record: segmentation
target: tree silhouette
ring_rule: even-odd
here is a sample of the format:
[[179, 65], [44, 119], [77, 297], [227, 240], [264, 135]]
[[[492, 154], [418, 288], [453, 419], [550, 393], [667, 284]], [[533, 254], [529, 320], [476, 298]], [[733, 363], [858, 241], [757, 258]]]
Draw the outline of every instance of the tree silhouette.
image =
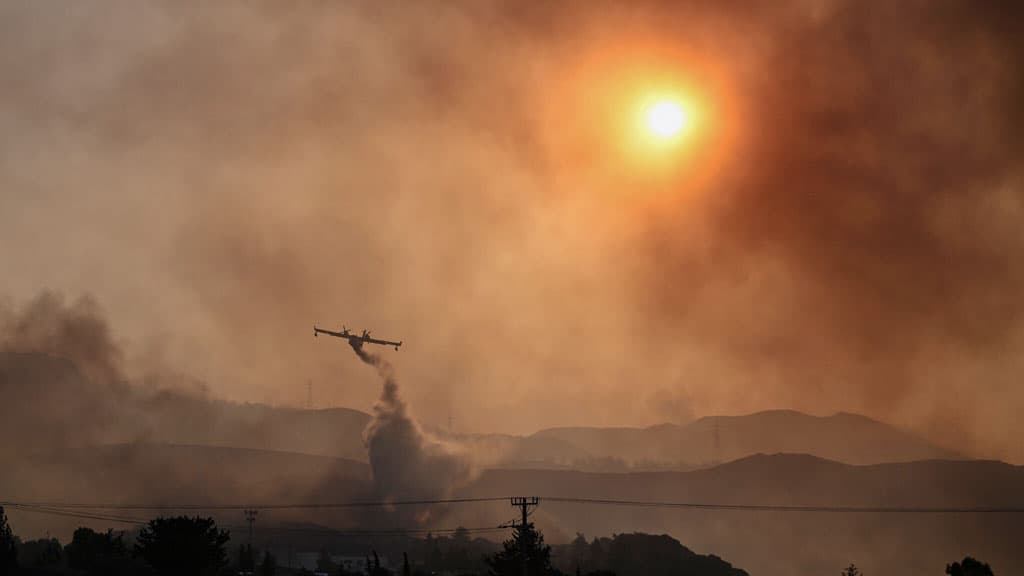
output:
[[70, 568], [90, 574], [107, 574], [119, 572], [124, 573], [130, 569], [130, 564], [126, 547], [121, 534], [114, 536], [112, 529], [105, 532], [97, 532], [89, 528], [79, 527], [73, 534], [72, 540], [65, 548], [65, 554]]
[[516, 525], [512, 538], [503, 542], [503, 550], [486, 559], [490, 576], [522, 576], [524, 572], [524, 562], [527, 576], [549, 576], [557, 573], [551, 565], [551, 548], [544, 543], [543, 535], [535, 529], [531, 522], [524, 525]]
[[336, 566], [332, 560], [329, 553], [326, 548], [320, 550], [317, 560], [317, 572], [330, 573], [334, 572]]
[[6, 515], [2, 506], [0, 506], [0, 576], [6, 576], [15, 572], [18, 565], [17, 558], [18, 542], [11, 529], [8, 523]]
[[607, 564], [597, 565], [594, 569], [611, 571], [621, 576], [674, 576], [678, 574], [699, 574], [703, 576], [746, 576], [745, 572], [736, 568], [716, 557], [696, 554], [668, 535], [655, 535], [636, 533], [615, 535], [609, 542], [607, 558]]
[[[368, 574], [371, 576], [390, 576], [391, 572], [385, 568], [381, 567], [379, 555], [376, 550], [373, 550], [373, 561], [372, 568], [368, 563]], [[369, 564], [369, 559], [367, 561]]]
[[461, 574], [472, 571], [474, 564], [469, 552], [471, 544], [471, 540], [467, 529], [463, 527], [457, 527], [449, 542], [447, 554], [445, 556], [444, 564], [447, 569]]
[[255, 568], [255, 559], [251, 545], [243, 544], [239, 548], [239, 559], [238, 563], [240, 572], [253, 572]]
[[428, 533], [425, 542], [426, 554], [425, 565], [426, 573], [435, 572], [440, 570], [443, 564], [443, 554], [441, 550], [437, 539], [430, 533]]
[[971, 557], [965, 557], [961, 563], [955, 562], [951, 565], [947, 565], [945, 572], [950, 576], [994, 576], [993, 572], [988, 564], [983, 563]]
[[218, 530], [213, 518], [187, 517], [182, 516], [171, 518], [158, 518], [151, 521], [140, 532], [134, 549], [137, 556], [141, 557], [162, 576], [174, 576], [185, 574], [200, 576], [214, 574], [228, 563], [224, 546], [230, 539], [229, 532]]
[[265, 551], [259, 570], [261, 576], [274, 576], [275, 574], [277, 565], [276, 560], [273, 555], [271, 555], [269, 551]]
[[611, 549], [612, 539], [606, 538], [595, 538], [591, 541], [589, 552], [587, 557], [590, 562], [591, 569], [602, 566], [608, 566], [611, 553]]
[[581, 567], [585, 570], [591, 566], [590, 559], [590, 545], [587, 541], [583, 533], [577, 532], [575, 537], [571, 544], [571, 554], [577, 574], [581, 571]]
[[859, 570], [855, 565], [856, 564], [851, 563], [845, 570], [841, 572], [841, 576], [863, 576]]
[[18, 561], [21, 566], [43, 567], [56, 565], [60, 563], [63, 557], [63, 547], [56, 538], [51, 538], [47, 539], [39, 539], [22, 542], [18, 548]]

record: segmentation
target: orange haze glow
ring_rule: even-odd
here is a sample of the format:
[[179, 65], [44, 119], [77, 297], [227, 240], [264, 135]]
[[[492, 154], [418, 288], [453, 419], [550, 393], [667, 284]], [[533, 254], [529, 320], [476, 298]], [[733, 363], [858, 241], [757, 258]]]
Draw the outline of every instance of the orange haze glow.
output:
[[[545, 125], [551, 127], [543, 135], [550, 162], [557, 167], [556, 176], [572, 183], [551, 188], [578, 192], [588, 206], [585, 212], [613, 228], [640, 228], [650, 211], [660, 212], [675, 205], [706, 202], [710, 195], [701, 191], [722, 174], [729, 159], [738, 155], [737, 126], [741, 125], [739, 111], [729, 85], [730, 69], [710, 57], [629, 40], [598, 37], [581, 47], [574, 46], [573, 66], [559, 74], [557, 83], [549, 84], [540, 108], [544, 110]], [[589, 183], [585, 189], [579, 185], [581, 179]]]

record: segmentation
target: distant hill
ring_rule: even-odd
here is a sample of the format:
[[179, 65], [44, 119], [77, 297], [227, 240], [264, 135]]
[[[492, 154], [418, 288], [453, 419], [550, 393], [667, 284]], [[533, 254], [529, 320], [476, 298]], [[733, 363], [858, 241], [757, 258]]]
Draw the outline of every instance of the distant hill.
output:
[[529, 436], [525, 437], [505, 434], [447, 434], [441, 431], [438, 436], [456, 443], [466, 449], [472, 456], [477, 465], [483, 468], [497, 467], [543, 469], [585, 469], [591, 464], [600, 467], [615, 466], [622, 471], [627, 468], [620, 462], [597, 462], [592, 454], [567, 441], [557, 438], [540, 438]]
[[[941, 575], [945, 564], [969, 554], [987, 560], [998, 574], [1024, 574], [1024, 556], [1019, 553], [1019, 529], [1024, 513], [953, 514], [796, 512], [780, 512], [585, 505], [545, 501], [544, 496], [674, 502], [816, 506], [981, 507], [1024, 507], [1024, 467], [989, 461], [935, 461], [853, 466], [804, 455], [756, 455], [713, 468], [684, 472], [608, 474], [547, 470], [490, 470], [459, 494], [468, 497], [511, 494], [538, 495], [542, 500], [533, 518], [553, 541], [572, 539], [578, 531], [590, 536], [636, 531], [669, 534], [695, 550], [715, 554], [757, 575], [832, 574], [854, 561], [867, 574]], [[494, 505], [486, 517], [479, 511], [454, 510], [448, 523], [500, 521], [511, 513], [508, 505]]]
[[[311, 490], [318, 489], [322, 480], [329, 477], [340, 485], [354, 483], [366, 486], [369, 480], [368, 465], [354, 460], [276, 451], [210, 446], [134, 443], [84, 447], [36, 454], [23, 460], [14, 477], [40, 473], [56, 478], [67, 479], [61, 473], [72, 473], [75, 482], [62, 483], [61, 500], [82, 501], [173, 503], [185, 500], [196, 502], [248, 502], [286, 497], [289, 501], [306, 497]], [[33, 499], [47, 497], [46, 481], [31, 482], [18, 482], [16, 488], [8, 488], [8, 494], [17, 493], [19, 499]], [[181, 494], [194, 488], [196, 492]]]
[[89, 382], [69, 360], [36, 353], [0, 352], [0, 436], [0, 451], [33, 452], [87, 445], [135, 442], [205, 445], [285, 451], [366, 460], [362, 432], [370, 418], [369, 414], [345, 408], [310, 410], [235, 403], [166, 390], [150, 390], [123, 383]]
[[[249, 505], [263, 503], [330, 502], [374, 499], [368, 465], [353, 460], [274, 451], [219, 447], [133, 443], [75, 448], [36, 454], [18, 459], [17, 466], [7, 467], [0, 477], [0, 500], [27, 502], [133, 504], [168, 506], [211, 503]], [[124, 528], [132, 525], [17, 511], [13, 507], [8, 512], [20, 533], [27, 535], [49, 532], [66, 539], [75, 527], [83, 525]], [[316, 521], [342, 527], [366, 526], [374, 517], [327, 509], [316, 514]], [[159, 515], [197, 513], [192, 510], [171, 508], [166, 510], [82, 511], [146, 520]], [[261, 520], [277, 523], [302, 522], [311, 517], [306, 510], [264, 510]], [[241, 510], [200, 511], [205, 515], [214, 515], [225, 527], [244, 525]]]
[[[0, 392], [5, 400], [0, 406], [0, 451], [42, 451], [72, 446], [134, 442], [203, 445], [285, 451], [367, 461], [362, 433], [371, 416], [348, 408], [313, 410], [235, 403], [166, 390], [149, 390], [122, 383], [90, 383], [70, 361], [41, 354], [0, 352]], [[822, 418], [791, 411], [769, 411], [749, 415], [707, 417], [685, 425], [666, 424], [645, 428], [550, 428], [525, 437], [499, 434], [439, 434], [464, 446], [480, 466], [620, 472], [651, 470], [687, 470], [760, 453], [804, 453], [846, 463], [859, 464], [962, 458], [908, 433], [865, 417], [842, 413]]]
[[182, 395], [171, 392], [163, 392], [143, 400], [140, 405], [149, 418], [145, 440], [170, 443], [211, 445], [293, 452], [316, 455], [332, 456], [365, 461], [367, 457], [361, 433], [371, 418], [368, 414], [347, 408], [336, 408], [311, 410], [253, 404], [242, 404]]
[[[454, 492], [456, 497], [540, 496], [541, 502], [532, 517], [552, 544], [569, 543], [580, 532], [590, 537], [637, 532], [670, 535], [690, 549], [726, 559], [735, 566], [763, 576], [833, 573], [854, 561], [868, 574], [940, 574], [945, 564], [968, 554], [987, 560], [999, 574], [1024, 574], [1024, 557], [1019, 554], [1020, 513], [963, 514], [784, 512], [589, 505], [553, 501], [558, 497], [697, 503], [886, 507], [1024, 507], [1024, 468], [991, 461], [938, 461], [852, 466], [804, 455], [757, 455], [715, 467], [687, 472], [592, 473], [562, 470], [489, 470]], [[7, 500], [173, 504], [178, 503], [325, 503], [375, 499], [367, 465], [352, 460], [246, 449], [171, 445], [135, 444], [76, 449], [24, 458], [0, 475], [0, 493]], [[440, 528], [497, 526], [515, 514], [506, 500], [414, 509], [404, 508], [312, 508], [263, 510], [259, 519], [266, 538], [275, 539], [273, 527], [282, 525], [369, 529], [411, 525]], [[66, 537], [76, 525], [120, 526], [107, 520], [30, 514], [10, 508], [11, 524], [28, 536], [48, 531]], [[243, 529], [240, 510], [212, 511], [224, 526]], [[130, 510], [113, 513], [142, 519], [175, 511]]]
[[863, 416], [845, 413], [824, 417], [812, 416], [795, 411], [775, 410], [740, 416], [721, 416], [705, 417], [685, 425], [664, 424], [647, 428], [551, 428], [536, 433], [532, 437], [571, 444], [595, 457], [616, 458], [643, 468], [673, 468], [729, 461], [760, 453], [803, 453], [852, 464], [865, 464], [936, 459], [960, 459], [964, 456], [936, 446], [909, 433]]

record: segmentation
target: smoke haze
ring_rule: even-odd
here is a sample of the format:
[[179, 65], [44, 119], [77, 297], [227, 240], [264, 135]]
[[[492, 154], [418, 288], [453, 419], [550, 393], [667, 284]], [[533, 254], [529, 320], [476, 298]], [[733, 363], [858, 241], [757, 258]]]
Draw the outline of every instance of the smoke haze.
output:
[[42, 352], [70, 360], [90, 379], [102, 385], [112, 385], [123, 379], [122, 366], [122, 352], [119, 346], [115, 343], [103, 312], [95, 300], [89, 297], [82, 297], [69, 304], [61, 294], [43, 291], [19, 310], [7, 305], [0, 306], [0, 350], [19, 352]]
[[[457, 429], [524, 433], [552, 425], [644, 425], [710, 414], [788, 407], [819, 414], [853, 410], [905, 427], [967, 454], [1024, 462], [1021, 387], [1024, 199], [1020, 149], [1024, 22], [1017, 3], [960, 1], [877, 3], [851, 1], [562, 3], [460, 2], [422, 4], [222, 2], [187, 7], [175, 2], [110, 0], [94, 5], [17, 1], [0, 5], [0, 269], [4, 270], [3, 346], [62, 350], [100, 383], [171, 371], [205, 383], [211, 395], [235, 400], [300, 405], [312, 378], [317, 405], [367, 407], [376, 400], [371, 378], [333, 345], [308, 338], [308, 324], [337, 322], [407, 342], [395, 359], [413, 383], [402, 390], [428, 426], [454, 420]], [[683, 87], [705, 103], [705, 123], [676, 163], [650, 165], [624, 151], [617, 119], [634, 86], [660, 82]], [[374, 413], [379, 430], [393, 430], [401, 451], [424, 441], [394, 389], [386, 387]], [[69, 305], [39, 294], [46, 289], [95, 297]], [[118, 338], [94, 312], [101, 303]]]
[[366, 427], [364, 434], [373, 479], [380, 496], [398, 500], [405, 499], [422, 500], [448, 497], [456, 489], [466, 484], [471, 478], [471, 467], [468, 459], [424, 432], [417, 421], [412, 417], [406, 404], [399, 396], [399, 387], [392, 366], [377, 355], [366, 352], [360, 345], [352, 345], [353, 349], [362, 361], [376, 369], [383, 383], [381, 395], [373, 409], [373, 418]]
[[[123, 434], [122, 422], [129, 408], [117, 399], [130, 391], [122, 380], [121, 351], [113, 340], [102, 311], [92, 299], [83, 298], [69, 304], [61, 295], [44, 292], [21, 308], [0, 305], [0, 387], [6, 399], [0, 406], [0, 453], [29, 452], [69, 445], [78, 446], [105, 441]], [[62, 362], [34, 362], [31, 352], [67, 359]], [[41, 381], [48, 381], [63, 389], [61, 395], [52, 394], [52, 387], [40, 386]]]

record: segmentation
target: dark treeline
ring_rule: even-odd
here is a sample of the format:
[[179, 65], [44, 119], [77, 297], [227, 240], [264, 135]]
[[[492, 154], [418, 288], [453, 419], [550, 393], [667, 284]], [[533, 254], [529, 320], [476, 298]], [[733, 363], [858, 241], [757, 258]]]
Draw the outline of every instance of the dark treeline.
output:
[[612, 573], [623, 576], [686, 574], [696, 574], [712, 576], [742, 576], [748, 573], [713, 555], [701, 555], [695, 553], [670, 536], [633, 533], [592, 539], [589, 543], [583, 534], [578, 534], [571, 544], [554, 547], [557, 567], [565, 573], [600, 574]]
[[[553, 546], [546, 544], [542, 533], [531, 524], [513, 527], [513, 537], [499, 545], [486, 539], [474, 538], [463, 528], [448, 536], [374, 538], [367, 536], [315, 536], [304, 544], [320, 548], [314, 572], [331, 576], [485, 576], [522, 576], [524, 562], [529, 576], [675, 576], [747, 576], [747, 572], [714, 555], [699, 555], [669, 536], [635, 533], [588, 539], [579, 533], [571, 543]], [[315, 573], [293, 562], [290, 551], [284, 560], [271, 549], [257, 550], [244, 543], [229, 549], [230, 533], [219, 529], [213, 519], [197, 517], [156, 518], [135, 533], [93, 530], [82, 526], [64, 546], [55, 537], [22, 541], [14, 534], [0, 506], [0, 575], [173, 576], [184, 574], [199, 576], [224, 576], [238, 574], [268, 576]], [[995, 576], [989, 565], [969, 557], [946, 566], [945, 573], [950, 576]], [[366, 558], [354, 565], [335, 562], [339, 555]], [[853, 564], [841, 572], [845, 576], [865, 576]], [[392, 566], [381, 560], [383, 555], [397, 561]]]

